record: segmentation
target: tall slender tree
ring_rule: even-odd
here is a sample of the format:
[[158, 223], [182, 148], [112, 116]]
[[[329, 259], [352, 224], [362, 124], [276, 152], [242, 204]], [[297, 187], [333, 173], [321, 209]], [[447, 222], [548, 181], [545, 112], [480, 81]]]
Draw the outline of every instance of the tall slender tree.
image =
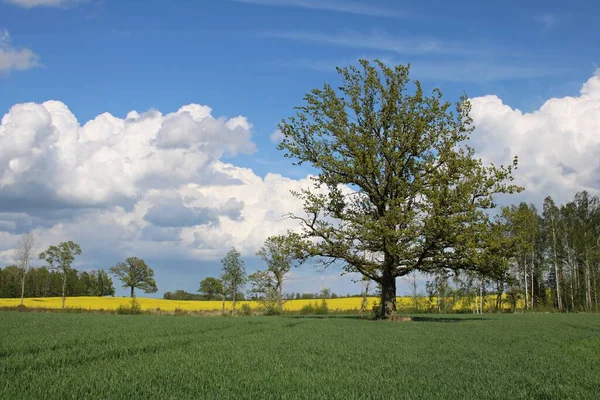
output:
[[294, 258], [294, 253], [293, 246], [288, 236], [271, 236], [265, 240], [264, 245], [258, 250], [257, 255], [261, 257], [267, 265], [267, 271], [274, 277], [274, 289], [276, 294], [279, 310], [283, 311], [283, 287], [284, 281], [292, 266]]
[[239, 292], [247, 282], [247, 276], [243, 260], [241, 258], [241, 254], [233, 247], [222, 260], [222, 272], [221, 279], [226, 293], [230, 293], [232, 300], [232, 308], [231, 313], [235, 315], [236, 298]]
[[30, 268], [30, 263], [34, 255], [35, 238], [32, 233], [26, 233], [17, 243], [15, 250], [15, 254], [16, 264], [19, 270], [19, 276], [21, 287], [21, 305], [24, 305], [25, 287], [26, 276]]
[[48, 269], [59, 271], [62, 275], [62, 308], [65, 309], [67, 279], [72, 270], [71, 266], [76, 256], [82, 253], [80, 246], [76, 243], [72, 241], [65, 242], [61, 242], [58, 246], [51, 246], [44, 252], [40, 253], [39, 258], [45, 260], [48, 264]]
[[543, 208], [543, 215], [545, 230], [551, 244], [552, 260], [554, 271], [554, 277], [557, 306], [559, 310], [563, 309], [561, 286], [561, 280], [562, 272], [560, 267], [558, 254], [559, 226], [559, 210], [550, 196], [545, 198]]

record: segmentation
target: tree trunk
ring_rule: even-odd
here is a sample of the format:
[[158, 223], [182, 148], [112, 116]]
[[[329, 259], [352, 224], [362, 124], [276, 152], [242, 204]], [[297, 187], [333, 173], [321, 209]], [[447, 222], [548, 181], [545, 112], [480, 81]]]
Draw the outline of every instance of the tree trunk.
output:
[[222, 314], [225, 315], [225, 295], [223, 292], [222, 297]]
[[484, 283], [483, 279], [481, 279], [480, 284], [480, 314], [483, 314], [483, 287]]
[[133, 298], [134, 298], [134, 286], [131, 286], [130, 289], [130, 297]]
[[278, 295], [279, 311], [282, 312], [283, 312], [283, 283], [282, 281], [278, 279]]
[[279, 311], [282, 312], [283, 312], [283, 297], [282, 288], [280, 285], [279, 292]]
[[416, 271], [413, 271], [412, 274], [412, 280], [413, 296], [414, 306], [414, 310], [415, 314], [419, 309], [418, 305], [417, 290]]
[[234, 289], [232, 295], [232, 315], [235, 315], [236, 296], [236, 289]]
[[501, 281], [497, 281], [497, 292], [495, 308], [496, 308], [496, 312], [501, 312], [502, 310], [502, 302], [503, 286], [503, 282]]
[[526, 260], [524, 265], [525, 271], [524, 276], [525, 296], [525, 308], [528, 309], [529, 309], [529, 293], [528, 289], [527, 272], [527, 265]]
[[567, 251], [568, 265], [570, 273], [570, 277], [569, 281], [570, 285], [570, 293], [571, 307], [571, 311], [575, 310], [574, 309], [574, 274], [574, 268], [571, 257], [571, 251], [569, 246], [568, 245]]
[[396, 281], [395, 277], [390, 269], [386, 268], [383, 272], [383, 275], [381, 281], [381, 319], [394, 319], [396, 314]]
[[586, 247], [586, 302], [588, 311], [591, 311], [592, 307], [591, 275], [589, 259], [589, 254], [587, 250], [587, 245]]
[[21, 306], [25, 305], [24, 304], [24, 297], [25, 279], [25, 275], [23, 274], [21, 278]]
[[62, 309], [66, 308], [65, 307], [66, 295], [66, 290], [67, 274], [65, 270], [63, 273], [63, 278], [62, 297]]
[[531, 277], [531, 289], [530, 300], [531, 310], [535, 309], [534, 308], [535, 303], [534, 290], [535, 267], [535, 258], [534, 251], [532, 248]]
[[552, 218], [552, 225], [553, 247], [554, 262], [555, 274], [555, 278], [557, 298], [557, 303], [559, 311], [562, 311], [563, 306], [562, 305], [562, 300], [560, 288], [560, 280], [558, 264], [557, 260], [556, 243], [556, 236], [554, 224], [554, 220]]

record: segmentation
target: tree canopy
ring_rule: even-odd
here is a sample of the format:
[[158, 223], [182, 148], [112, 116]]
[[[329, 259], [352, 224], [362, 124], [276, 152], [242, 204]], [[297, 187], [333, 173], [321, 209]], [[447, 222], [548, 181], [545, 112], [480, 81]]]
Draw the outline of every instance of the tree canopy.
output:
[[256, 295], [261, 295], [265, 298], [269, 298], [276, 301], [280, 312], [283, 310], [283, 284], [285, 279], [291, 268], [294, 261], [294, 252], [293, 243], [288, 236], [279, 235], [268, 237], [257, 253], [267, 265], [267, 271], [258, 271], [249, 277], [253, 287], [252, 292]]
[[241, 260], [241, 254], [234, 248], [232, 248], [221, 261], [222, 265], [222, 272], [221, 279], [225, 292], [230, 294], [232, 298], [232, 314], [235, 314], [236, 298], [238, 293], [246, 283], [248, 278], [246, 272], [243, 260]]
[[110, 268], [110, 272], [123, 282], [123, 287], [130, 288], [130, 294], [132, 298], [135, 296], [135, 288], [141, 289], [146, 293], [154, 293], [158, 291], [157, 285], [154, 276], [154, 272], [152, 268], [148, 267], [144, 261], [136, 257], [128, 257], [125, 262], [121, 262]]
[[498, 193], [513, 193], [522, 189], [511, 183], [517, 159], [509, 166], [486, 165], [475, 156], [467, 141], [474, 128], [469, 113], [471, 104], [463, 95], [453, 107], [436, 88], [428, 97], [417, 80], [410, 91], [409, 67], [399, 65], [391, 68], [379, 61], [372, 63], [360, 59], [360, 65], [337, 69], [342, 81], [338, 89], [327, 83], [321, 89], [314, 89], [304, 97], [305, 104], [296, 108], [296, 115], [280, 122], [279, 128], [285, 137], [278, 147], [297, 164], [308, 163], [317, 170], [313, 188], [298, 191], [294, 194], [304, 201], [305, 215], [289, 215], [301, 223], [302, 233], [294, 236], [297, 250], [303, 259], [316, 257], [325, 267], [340, 261], [346, 271], [357, 272], [381, 284], [381, 315], [387, 318], [395, 313], [396, 278], [416, 270], [429, 273], [442, 269], [470, 269], [484, 271], [487, 267], [481, 257], [490, 234], [490, 219], [485, 211], [495, 207], [493, 196]]
[[39, 258], [45, 260], [48, 264], [48, 269], [55, 270], [63, 274], [62, 297], [62, 308], [65, 308], [67, 276], [71, 270], [71, 266], [74, 261], [76, 255], [81, 255], [82, 252], [80, 246], [76, 243], [72, 241], [65, 242], [61, 242], [58, 246], [51, 246], [44, 252], [40, 253]]
[[224, 295], [224, 290], [223, 283], [219, 279], [212, 277], [207, 277], [201, 281], [198, 292], [202, 294], [206, 299], [210, 300], [214, 300], [220, 298]]

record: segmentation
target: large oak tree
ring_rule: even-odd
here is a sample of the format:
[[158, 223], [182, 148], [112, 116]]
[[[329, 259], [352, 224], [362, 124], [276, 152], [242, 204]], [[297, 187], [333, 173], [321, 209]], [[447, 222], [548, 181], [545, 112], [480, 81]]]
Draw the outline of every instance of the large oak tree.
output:
[[125, 262], [121, 262], [110, 268], [110, 272], [116, 276], [123, 284], [123, 288], [130, 288], [130, 295], [133, 299], [135, 295], [135, 288], [141, 289], [146, 293], [154, 293], [158, 291], [158, 287], [154, 278], [154, 271], [142, 260], [136, 257], [127, 257]]
[[337, 88], [325, 83], [324, 88], [313, 90], [304, 97], [305, 104], [296, 108], [296, 115], [281, 122], [279, 127], [285, 138], [278, 147], [298, 164], [308, 163], [318, 171], [313, 188], [294, 193], [303, 200], [305, 215], [289, 215], [302, 223], [302, 233], [296, 237], [297, 249], [303, 259], [314, 258], [326, 266], [339, 262], [350, 272], [358, 272], [381, 285], [381, 316], [387, 319], [395, 315], [396, 278], [416, 270], [428, 273], [442, 269], [470, 269], [484, 272], [490, 268], [485, 262], [486, 242], [490, 240], [490, 221], [486, 210], [494, 208], [493, 195], [499, 193], [513, 193], [521, 189], [511, 183], [516, 160], [509, 166], [486, 165], [474, 156], [474, 150], [466, 143], [473, 129], [468, 98], [462, 96], [455, 106], [443, 99], [440, 91], [436, 89], [427, 97], [417, 80], [410, 85], [408, 66], [389, 67], [378, 61], [371, 63], [360, 59], [360, 65], [337, 69], [343, 83]]

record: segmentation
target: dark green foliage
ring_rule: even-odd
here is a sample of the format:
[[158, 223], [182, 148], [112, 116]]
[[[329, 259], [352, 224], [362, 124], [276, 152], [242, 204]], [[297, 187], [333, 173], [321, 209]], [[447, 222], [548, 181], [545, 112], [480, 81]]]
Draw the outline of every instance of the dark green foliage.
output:
[[182, 290], [177, 290], [174, 292], [166, 292], [163, 294], [163, 298], [169, 300], [177, 300], [181, 301], [190, 300], [205, 300], [207, 299], [205, 295], [192, 293]]
[[[112, 280], [104, 270], [90, 271], [81, 271], [71, 268], [67, 274], [66, 291], [66, 296], [114, 296], [115, 290]], [[57, 297], [62, 295], [62, 274], [54, 270], [50, 271], [45, 267], [30, 268], [26, 274], [25, 285], [25, 298], [40, 297]], [[0, 298], [16, 298], [20, 296], [20, 289], [18, 276], [18, 272], [14, 267], [10, 267], [0, 268]]]
[[524, 399], [596, 399], [599, 391], [598, 368], [600, 361], [600, 316], [591, 314], [566, 314], [467, 316], [414, 316], [415, 321], [402, 323], [363, 320], [346, 317], [279, 317], [205, 318], [140, 315], [135, 317], [107, 315], [3, 312], [0, 317], [0, 399], [76, 398], [81, 399], [159, 398], [262, 399], [302, 398], [309, 399]]
[[212, 277], [207, 277], [201, 281], [198, 292], [202, 294], [204, 299], [211, 300], [221, 299], [224, 294], [224, 289], [222, 281], [216, 278]]
[[315, 314], [315, 308], [313, 304], [311, 303], [305, 305], [300, 309], [299, 313], [302, 315], [310, 315]]
[[299, 312], [302, 315], [324, 315], [329, 314], [329, 309], [326, 301], [324, 299], [320, 302], [316, 302], [307, 304], [302, 307]]
[[110, 272], [116, 276], [123, 283], [123, 287], [130, 288], [130, 294], [132, 298], [135, 296], [135, 288], [141, 289], [146, 293], [154, 293], [158, 291], [157, 285], [154, 276], [154, 271], [142, 260], [135, 257], [128, 257], [125, 262], [121, 262], [110, 268]]

